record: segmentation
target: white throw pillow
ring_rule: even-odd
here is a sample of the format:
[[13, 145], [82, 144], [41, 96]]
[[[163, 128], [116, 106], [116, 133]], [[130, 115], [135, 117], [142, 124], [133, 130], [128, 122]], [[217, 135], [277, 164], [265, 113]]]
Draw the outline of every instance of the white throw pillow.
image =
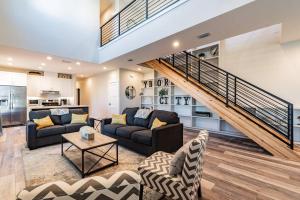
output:
[[150, 114], [152, 111], [151, 109], [139, 109], [135, 115], [134, 117], [137, 118], [147, 119]]

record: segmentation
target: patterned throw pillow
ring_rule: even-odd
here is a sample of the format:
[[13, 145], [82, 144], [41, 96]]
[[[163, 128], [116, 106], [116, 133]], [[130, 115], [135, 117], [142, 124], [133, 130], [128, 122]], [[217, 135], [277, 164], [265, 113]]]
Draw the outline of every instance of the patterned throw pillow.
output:
[[152, 130], [159, 127], [160, 127], [168, 124], [166, 122], [162, 122], [157, 118], [156, 117], [152, 124], [151, 129]]
[[[182, 172], [182, 183], [187, 187], [191, 187], [196, 190], [200, 183], [199, 183], [202, 177], [203, 163], [204, 165], [203, 158], [206, 147], [206, 144], [208, 140], [208, 133], [205, 129], [199, 133], [198, 137], [193, 140], [189, 147], [189, 150], [186, 156], [183, 169]], [[197, 191], [193, 191], [194, 193]]]
[[147, 119], [150, 114], [152, 111], [151, 109], [139, 109], [135, 115], [134, 117], [137, 118]]
[[54, 125], [50, 117], [51, 116], [49, 116], [39, 119], [33, 119], [34, 123], [37, 124], [37, 130], [44, 128], [49, 127]]
[[126, 125], [126, 114], [120, 114], [122, 115], [118, 114], [113, 114], [112, 116], [112, 120], [111, 124], [117, 124]]
[[175, 154], [170, 164], [170, 169], [169, 173], [171, 176], [175, 176], [176, 175], [181, 174], [184, 165], [185, 159], [185, 158], [189, 149], [189, 147], [193, 140], [191, 140], [181, 147]]

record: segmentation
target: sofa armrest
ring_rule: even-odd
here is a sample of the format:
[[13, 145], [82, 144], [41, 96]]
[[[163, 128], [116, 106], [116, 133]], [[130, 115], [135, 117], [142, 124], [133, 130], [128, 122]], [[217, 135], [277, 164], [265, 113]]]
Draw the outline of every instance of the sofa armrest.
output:
[[112, 118], [105, 118], [101, 120], [101, 123], [102, 125], [111, 124], [112, 120]]
[[27, 145], [29, 148], [30, 149], [34, 149], [35, 147], [35, 143], [37, 132], [36, 128], [36, 124], [34, 122], [30, 121], [29, 120], [26, 124], [26, 137]]
[[157, 128], [153, 129], [152, 132], [152, 140], [153, 146], [155, 151], [162, 151], [170, 153], [177, 151], [183, 144], [183, 124], [179, 123], [177, 124], [171, 124]]
[[94, 127], [95, 119], [93, 118], [88, 118], [87, 121], [88, 126], [95, 128]]
[[[45, 194], [49, 193], [49, 186], [54, 185], [55, 187], [54, 191], [56, 191], [55, 196], [56, 194], [57, 199], [74, 199], [74, 197], [80, 197], [90, 196], [92, 199], [92, 196], [99, 197], [98, 199], [115, 199], [117, 195], [118, 199], [129, 199], [128, 197], [132, 197], [130, 199], [138, 199], [140, 190], [140, 175], [136, 172], [127, 170], [125, 171], [119, 171], [115, 173], [101, 176], [96, 176], [84, 178], [79, 180], [75, 183], [70, 184], [66, 182], [61, 181], [57, 181], [36, 186], [32, 186], [24, 189], [17, 194], [17, 200], [34, 199], [42, 199], [37, 197], [41, 194]], [[89, 186], [95, 189], [95, 191], [86, 191], [86, 186]], [[60, 192], [65, 190], [67, 188], [68, 193]]]

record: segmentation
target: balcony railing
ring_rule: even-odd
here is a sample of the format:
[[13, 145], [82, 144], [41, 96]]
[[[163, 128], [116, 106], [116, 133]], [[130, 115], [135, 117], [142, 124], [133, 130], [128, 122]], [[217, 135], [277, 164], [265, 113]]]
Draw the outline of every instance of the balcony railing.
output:
[[101, 26], [100, 31], [100, 46], [103, 46], [107, 44], [111, 41], [135, 27], [141, 23], [154, 16], [180, 0], [134, 0], [124, 8], [118, 13], [115, 15], [103, 25]]

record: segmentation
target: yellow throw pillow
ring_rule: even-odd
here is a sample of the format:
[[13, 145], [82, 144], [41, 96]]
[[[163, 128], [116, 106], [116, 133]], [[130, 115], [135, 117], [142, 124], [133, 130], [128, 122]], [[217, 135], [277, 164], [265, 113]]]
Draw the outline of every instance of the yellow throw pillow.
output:
[[126, 114], [120, 114], [122, 115], [118, 114], [113, 114], [112, 116], [112, 120], [111, 124], [119, 124], [126, 125]]
[[37, 124], [37, 130], [47, 127], [53, 126], [54, 125], [50, 117], [51, 116], [49, 116], [39, 119], [33, 119], [34, 123]]
[[156, 117], [152, 124], [151, 129], [152, 130], [159, 127], [160, 127], [168, 124], [166, 122], [162, 122], [157, 118]]
[[80, 123], [86, 123], [86, 122], [88, 115], [89, 114], [73, 114], [72, 112], [72, 115], [71, 124]]

